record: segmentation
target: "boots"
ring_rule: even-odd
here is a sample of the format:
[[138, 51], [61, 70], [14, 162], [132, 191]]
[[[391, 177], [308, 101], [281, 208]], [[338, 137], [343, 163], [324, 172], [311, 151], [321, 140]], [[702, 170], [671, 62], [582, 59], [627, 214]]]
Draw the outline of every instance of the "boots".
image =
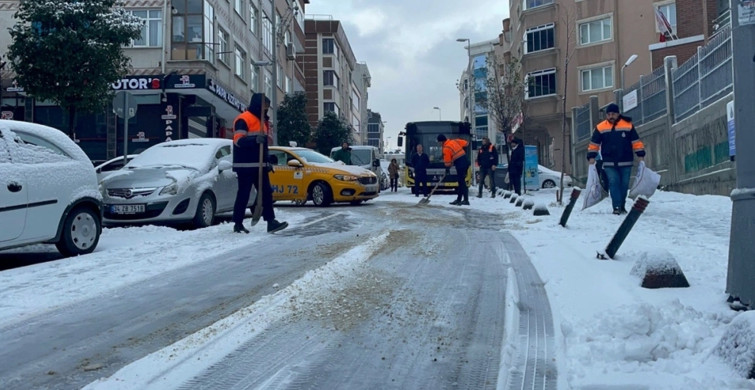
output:
[[244, 224], [235, 224], [233, 228], [233, 232], [236, 233], [243, 233], [247, 234], [250, 232], [242, 225]]
[[285, 222], [280, 222], [274, 219], [275, 220], [268, 221], [267, 232], [270, 233], [274, 233], [284, 229], [288, 226], [288, 223], [284, 221]]

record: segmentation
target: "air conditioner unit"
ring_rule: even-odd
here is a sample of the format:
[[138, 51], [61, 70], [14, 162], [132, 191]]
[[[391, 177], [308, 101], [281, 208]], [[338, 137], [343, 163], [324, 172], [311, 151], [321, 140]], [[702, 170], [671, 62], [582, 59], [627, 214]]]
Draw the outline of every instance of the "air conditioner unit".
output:
[[288, 60], [292, 60], [296, 59], [296, 53], [295, 48], [293, 43], [288, 43], [286, 47], [286, 56]]

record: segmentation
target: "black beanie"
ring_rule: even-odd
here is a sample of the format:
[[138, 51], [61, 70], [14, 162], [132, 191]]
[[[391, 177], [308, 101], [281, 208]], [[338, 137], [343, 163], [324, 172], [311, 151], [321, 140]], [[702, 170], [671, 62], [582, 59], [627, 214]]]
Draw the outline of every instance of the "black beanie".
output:
[[437, 136], [437, 141], [440, 142], [445, 142], [447, 139], [445, 135], [441, 134]]
[[610, 103], [606, 108], [605, 112], [608, 113], [619, 113], [619, 106], [614, 103]]

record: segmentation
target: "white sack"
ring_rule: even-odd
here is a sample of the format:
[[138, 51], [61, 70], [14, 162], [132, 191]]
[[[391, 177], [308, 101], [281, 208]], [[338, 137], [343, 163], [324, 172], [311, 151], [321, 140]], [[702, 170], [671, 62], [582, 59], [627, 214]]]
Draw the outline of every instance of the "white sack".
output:
[[641, 195], [649, 199], [654, 193], [660, 182], [661, 176], [646, 166], [644, 161], [640, 161], [638, 165], [637, 172], [633, 185], [630, 190], [629, 196], [632, 200]]
[[585, 192], [585, 196], [582, 210], [590, 207], [598, 203], [602, 200], [607, 197], [607, 192], [602, 188], [597, 170], [595, 164], [590, 164], [588, 170], [588, 177]]

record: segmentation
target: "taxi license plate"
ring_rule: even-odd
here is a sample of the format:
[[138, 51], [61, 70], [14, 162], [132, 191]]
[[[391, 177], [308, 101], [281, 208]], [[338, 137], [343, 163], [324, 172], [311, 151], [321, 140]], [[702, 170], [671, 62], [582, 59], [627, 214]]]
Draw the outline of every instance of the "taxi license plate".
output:
[[145, 212], [145, 204], [136, 204], [134, 205], [110, 205], [110, 209], [113, 214], [134, 214], [141, 213]]

